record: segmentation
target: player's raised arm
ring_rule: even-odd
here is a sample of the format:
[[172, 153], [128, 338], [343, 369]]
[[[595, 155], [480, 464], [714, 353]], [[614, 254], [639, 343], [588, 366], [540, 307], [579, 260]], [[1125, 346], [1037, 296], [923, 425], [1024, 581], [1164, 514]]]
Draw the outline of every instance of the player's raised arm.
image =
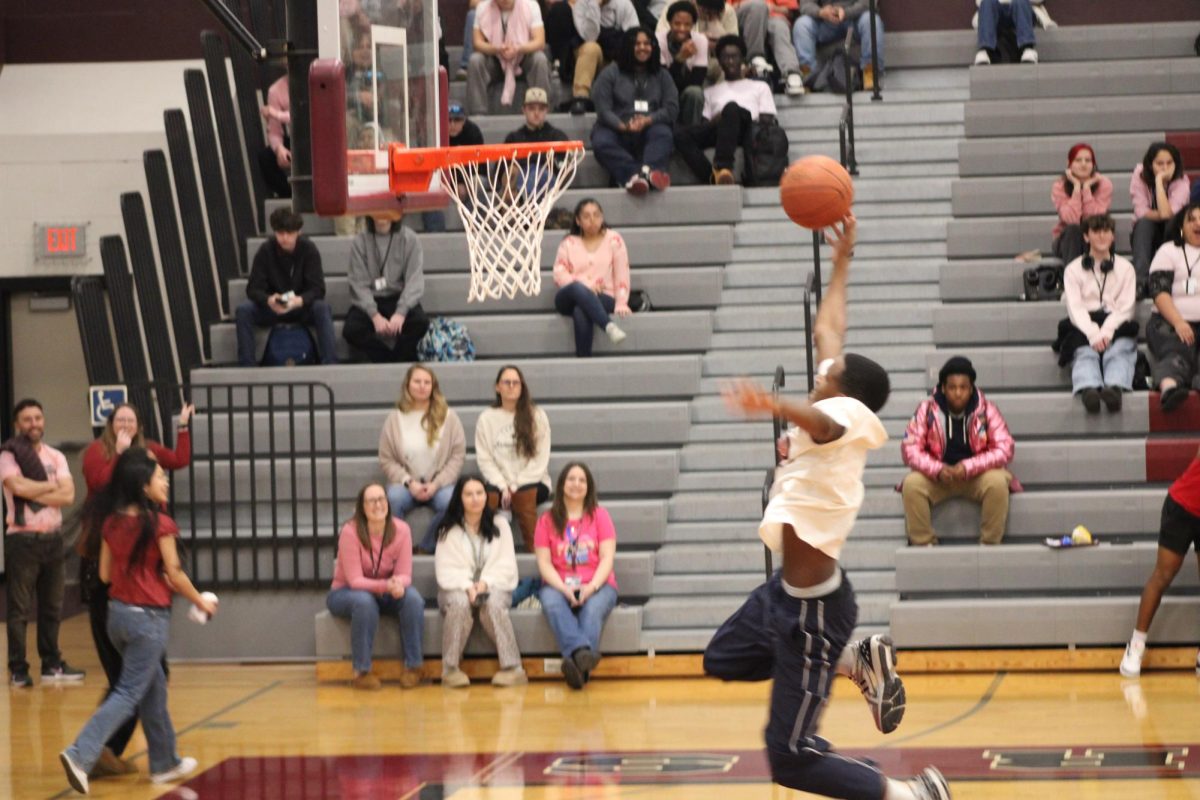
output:
[[731, 409], [752, 416], [778, 415], [784, 418], [806, 431], [812, 440], [818, 444], [836, 440], [844, 434], [845, 428], [831, 417], [808, 403], [782, 400], [751, 381], [743, 379], [733, 383], [723, 389], [722, 393], [726, 403]]
[[825, 291], [814, 323], [813, 336], [819, 362], [840, 356], [843, 352], [847, 325], [847, 288], [849, 268], [856, 239], [857, 220], [851, 212], [839, 223], [825, 229], [825, 236], [833, 251], [832, 256], [833, 269], [828, 287]]

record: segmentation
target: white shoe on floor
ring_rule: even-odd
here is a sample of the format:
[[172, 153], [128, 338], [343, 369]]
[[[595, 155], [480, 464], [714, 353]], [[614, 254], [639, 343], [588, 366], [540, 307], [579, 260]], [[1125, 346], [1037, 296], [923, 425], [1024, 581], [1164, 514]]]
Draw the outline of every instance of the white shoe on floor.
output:
[[986, 49], [980, 48], [976, 54], [973, 63], [975, 65], [989, 65], [992, 63], [990, 55]]
[[626, 338], [627, 334], [614, 322], [610, 321], [605, 327], [605, 331], [610, 341], [614, 344], [619, 344]]
[[1039, 56], [1035, 47], [1027, 47], [1021, 52], [1020, 62], [1026, 64], [1037, 64], [1039, 61]]
[[804, 85], [802, 76], [798, 73], [792, 73], [787, 76], [785, 90], [786, 94], [791, 97], [802, 97], [807, 93]]
[[87, 771], [77, 764], [71, 757], [65, 749], [60, 754], [60, 762], [63, 767], [69, 783], [74, 790], [81, 794], [89, 794], [89, 784]]
[[1145, 651], [1145, 644], [1136, 644], [1131, 642], [1128, 643], [1123, 657], [1120, 664], [1120, 674], [1127, 678], [1136, 678], [1140, 676], [1141, 667]]
[[190, 757], [183, 757], [177, 765], [173, 768], [164, 772], [153, 774], [150, 779], [152, 783], [157, 784], [173, 783], [193, 772], [197, 768], [198, 764], [197, 759]]

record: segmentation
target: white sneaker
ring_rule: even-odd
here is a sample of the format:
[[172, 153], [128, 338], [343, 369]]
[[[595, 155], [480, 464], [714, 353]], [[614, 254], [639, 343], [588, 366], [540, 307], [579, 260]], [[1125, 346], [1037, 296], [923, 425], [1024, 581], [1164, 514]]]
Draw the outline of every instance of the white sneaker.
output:
[[929, 765], [919, 774], [907, 782], [915, 797], [921, 800], [952, 800], [947, 781], [937, 768]]
[[60, 760], [69, 783], [74, 790], [81, 794], [89, 794], [89, 789], [88, 776], [87, 771], [83, 770], [70, 756], [66, 750], [60, 753]]
[[151, 782], [155, 784], [161, 784], [172, 783], [194, 771], [197, 767], [198, 763], [196, 759], [191, 757], [183, 757], [177, 765], [173, 768], [164, 772], [153, 774], [150, 778]]
[[605, 327], [605, 331], [610, 341], [614, 344], [619, 344], [625, 339], [627, 335], [621, 328], [617, 326], [615, 322], [610, 321]]
[[764, 77], [773, 72], [773, 69], [763, 56], [756, 56], [750, 60], [750, 65], [758, 77]]
[[895, 669], [895, 648], [890, 636], [877, 634], [850, 644], [854, 649], [855, 661], [850, 677], [860, 689], [870, 708], [876, 727], [885, 734], [895, 731], [905, 714], [906, 696], [903, 684]]
[[976, 65], [989, 65], [992, 63], [991, 58], [987, 50], [981, 47], [976, 53], [973, 64]]
[[802, 76], [798, 73], [792, 73], [787, 76], [785, 90], [786, 94], [791, 97], [800, 97], [806, 95], [806, 90], [804, 85]]
[[1127, 678], [1136, 678], [1140, 676], [1141, 667], [1145, 651], [1145, 644], [1135, 644], [1131, 641], [1127, 646], [1120, 664], [1120, 674]]
[[1037, 50], [1033, 47], [1027, 47], [1021, 52], [1020, 62], [1027, 64], [1037, 64], [1039, 61], [1039, 56]]

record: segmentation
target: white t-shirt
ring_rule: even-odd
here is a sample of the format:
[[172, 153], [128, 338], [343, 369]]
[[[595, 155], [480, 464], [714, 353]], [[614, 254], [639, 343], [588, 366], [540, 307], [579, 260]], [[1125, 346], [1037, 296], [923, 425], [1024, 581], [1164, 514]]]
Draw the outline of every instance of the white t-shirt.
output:
[[817, 445], [803, 429], [794, 426], [788, 433], [789, 445], [788, 457], [777, 469], [769, 503], [759, 529], [759, 536], [770, 549], [779, 552], [782, 548], [781, 524], [791, 525], [800, 539], [832, 558], [837, 558], [852, 528], [865, 494], [862, 478], [868, 452], [887, 443], [888, 435], [877, 415], [855, 398], [837, 396], [819, 401], [813, 405], [845, 428], [844, 435], [833, 441]]
[[703, 112], [704, 119], [716, 119], [728, 102], [734, 102], [751, 113], [752, 120], [758, 120], [760, 114], [778, 115], [770, 88], [766, 82], [748, 79], [742, 79], [734, 81], [725, 81], [715, 84], [704, 89], [705, 102]]
[[[1184, 243], [1182, 248], [1169, 241], [1160, 247], [1151, 263], [1150, 272], [1153, 277], [1154, 272], [1169, 271], [1173, 273], [1172, 288], [1172, 298], [1177, 309], [1184, 319], [1189, 322], [1200, 322], [1200, 249]], [[1193, 281], [1194, 293], [1187, 292], [1189, 275]]]
[[[517, 0], [527, 4], [530, 23], [529, 23], [530, 30], [538, 28], [544, 27], [542, 12], [538, 3], [533, 0]], [[511, 12], [501, 11], [501, 18], [506, 24]], [[474, 28], [479, 30], [479, 22], [480, 16], [477, 9], [475, 20]], [[484, 0], [484, 2], [492, 2], [492, 0]]]
[[427, 432], [422, 426], [422, 418], [426, 412], [419, 410], [400, 413], [403, 459], [410, 475], [419, 480], [426, 481], [431, 480], [435, 473], [435, 455], [442, 431], [439, 431], [432, 445], [428, 442]]

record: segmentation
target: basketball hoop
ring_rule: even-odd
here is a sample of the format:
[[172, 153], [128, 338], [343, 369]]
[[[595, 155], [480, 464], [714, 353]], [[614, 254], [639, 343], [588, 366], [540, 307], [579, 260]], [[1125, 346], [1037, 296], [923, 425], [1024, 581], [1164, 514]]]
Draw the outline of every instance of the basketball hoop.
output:
[[389, 187], [394, 194], [427, 191], [436, 172], [442, 188], [457, 206], [467, 237], [471, 267], [470, 302], [514, 297], [518, 291], [533, 297], [541, 292], [540, 267], [544, 229], [549, 212], [570, 184], [585, 150], [581, 141], [470, 146], [447, 148], [407, 148], [393, 142], [389, 155]]

